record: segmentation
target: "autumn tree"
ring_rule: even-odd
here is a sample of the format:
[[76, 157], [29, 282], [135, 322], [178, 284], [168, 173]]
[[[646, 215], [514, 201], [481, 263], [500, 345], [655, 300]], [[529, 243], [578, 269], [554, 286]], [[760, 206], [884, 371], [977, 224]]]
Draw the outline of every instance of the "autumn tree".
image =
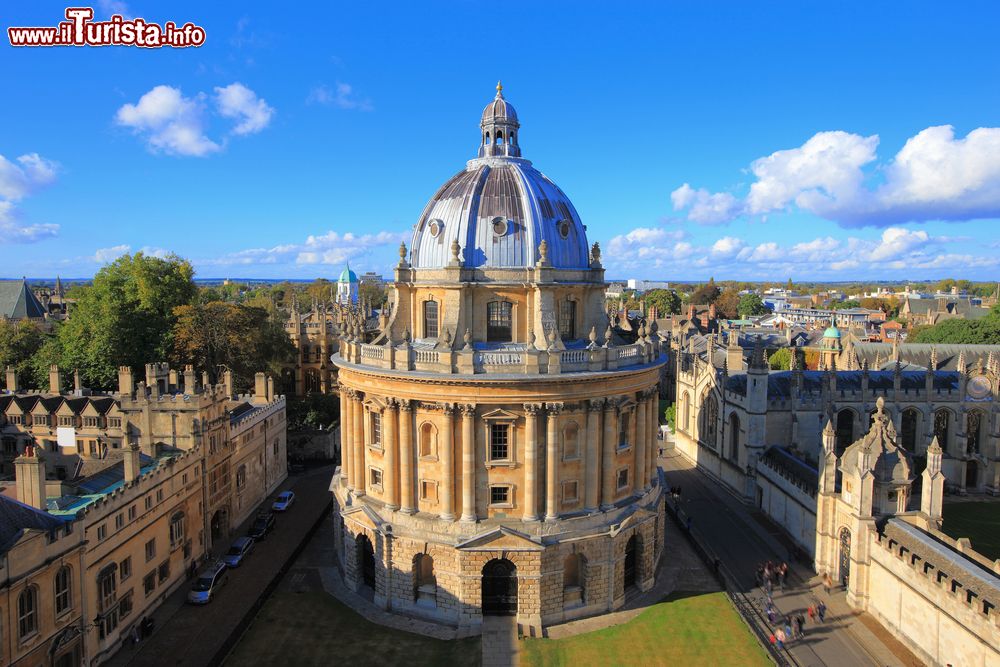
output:
[[175, 308], [176, 322], [172, 331], [171, 363], [178, 368], [190, 363], [197, 369], [215, 373], [224, 368], [233, 371], [235, 387], [240, 391], [251, 388], [255, 372], [269, 372], [273, 375], [279, 375], [283, 364], [294, 359], [294, 346], [281, 324], [270, 317], [265, 309], [247, 305], [213, 302], [208, 304], [186, 305]]
[[51, 361], [67, 368], [78, 369], [85, 384], [98, 388], [110, 388], [115, 385], [118, 367], [125, 365], [139, 370], [147, 363], [164, 360], [170, 347], [171, 329], [175, 321], [174, 308], [194, 302], [198, 291], [193, 281], [194, 270], [189, 262], [174, 255], [163, 258], [153, 257], [140, 252], [133, 255], [124, 255], [98, 271], [91, 285], [81, 291], [70, 318], [58, 329], [57, 342], [46, 351], [54, 357]]
[[719, 318], [728, 319], [735, 319], [739, 316], [740, 294], [732, 288], [722, 292], [715, 301], [716, 313]]
[[708, 283], [699, 287], [691, 294], [690, 303], [697, 305], [705, 305], [715, 303], [721, 294], [721, 290], [714, 284], [714, 279], [710, 278]]

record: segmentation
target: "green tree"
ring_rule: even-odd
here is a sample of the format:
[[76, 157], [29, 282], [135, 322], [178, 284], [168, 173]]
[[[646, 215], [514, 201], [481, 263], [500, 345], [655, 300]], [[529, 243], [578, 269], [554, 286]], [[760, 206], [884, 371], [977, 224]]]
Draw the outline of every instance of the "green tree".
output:
[[360, 283], [359, 288], [359, 298], [366, 300], [375, 307], [378, 307], [385, 301], [386, 295], [385, 289], [381, 284], [369, 281]]
[[0, 319], [0, 371], [4, 371], [8, 367], [14, 368], [21, 382], [27, 381], [31, 374], [32, 360], [45, 343], [45, 335], [36, 323], [27, 319], [16, 321]]
[[740, 317], [745, 318], [767, 314], [768, 310], [758, 294], [751, 292], [740, 295], [737, 309]]
[[772, 370], [789, 370], [791, 366], [791, 356], [793, 352], [791, 349], [786, 347], [775, 350], [768, 358], [769, 368]]
[[679, 313], [681, 309], [681, 299], [673, 290], [665, 289], [654, 289], [647, 292], [644, 296], [648, 306], [656, 306], [658, 312], [662, 315]]
[[857, 308], [861, 307], [860, 301], [855, 299], [850, 299], [842, 301], [831, 303], [830, 308], [834, 310]]
[[282, 324], [270, 317], [265, 309], [239, 304], [213, 302], [208, 304], [184, 305], [175, 309], [176, 322], [172, 331], [171, 363], [178, 367], [191, 363], [197, 369], [214, 371], [223, 366], [233, 372], [235, 388], [246, 391], [252, 386], [254, 373], [270, 371], [272, 375], [280, 375], [282, 365], [292, 361], [295, 349]]
[[671, 403], [664, 411], [664, 417], [667, 424], [671, 432], [675, 432], [676, 430], [675, 426], [676, 422], [676, 403]]
[[166, 359], [176, 307], [192, 303], [197, 298], [197, 288], [193, 281], [194, 270], [189, 262], [174, 255], [160, 258], [139, 254], [125, 255], [99, 270], [91, 285], [80, 292], [79, 299], [70, 317], [58, 330], [58, 344], [47, 351], [59, 357], [59, 363], [64, 367], [78, 369], [84, 382], [95, 388], [112, 388], [116, 380], [118, 367], [123, 365], [138, 369], [148, 363]]
[[289, 428], [293, 429], [302, 427], [321, 428], [328, 429], [339, 419], [339, 401], [337, 397], [329, 394], [312, 393], [302, 398], [290, 398], [287, 403], [287, 417]]

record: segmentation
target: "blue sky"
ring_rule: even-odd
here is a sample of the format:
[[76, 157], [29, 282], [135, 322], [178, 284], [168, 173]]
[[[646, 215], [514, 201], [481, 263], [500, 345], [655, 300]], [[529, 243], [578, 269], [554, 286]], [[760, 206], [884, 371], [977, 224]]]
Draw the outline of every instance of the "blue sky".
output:
[[[571, 196], [593, 240], [602, 242], [609, 276], [693, 281], [706, 278], [837, 279], [1000, 278], [1000, 41], [995, 38], [997, 3], [766, 3], [428, 2], [386, 3], [278, 3], [105, 1], [94, 5], [99, 19], [117, 11], [155, 23], [191, 21], [206, 28], [206, 45], [190, 49], [86, 48], [12, 48], [4, 37], [0, 49], [5, 94], [0, 113], [0, 276], [88, 276], [124, 250], [173, 251], [194, 261], [200, 277], [337, 277], [342, 266], [387, 273], [429, 196], [476, 152], [479, 117], [499, 77], [522, 122], [522, 152]], [[0, 25], [55, 25], [63, 16], [63, 3], [6, 2]]]

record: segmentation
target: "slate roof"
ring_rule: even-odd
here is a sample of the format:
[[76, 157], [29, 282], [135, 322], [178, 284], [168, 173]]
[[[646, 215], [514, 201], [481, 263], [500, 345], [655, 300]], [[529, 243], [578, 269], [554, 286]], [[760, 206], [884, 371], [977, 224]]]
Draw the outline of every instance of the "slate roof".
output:
[[35, 529], [53, 532], [63, 527], [65, 521], [6, 496], [0, 494], [0, 555], [6, 554], [8, 550], [16, 544], [26, 530]]
[[19, 280], [8, 280], [0, 281], [0, 317], [5, 317], [9, 319], [44, 318], [46, 311], [24, 279]]
[[[980, 360], [986, 366], [990, 351], [996, 357], [1000, 357], [1000, 345], [948, 344], [904, 343], [899, 346], [900, 359], [902, 363], [908, 364], [913, 367], [926, 369], [930, 364], [932, 350], [936, 349], [938, 370], [956, 370], [959, 353], [964, 351], [966, 367], [974, 367]], [[859, 362], [867, 360], [870, 368], [874, 368], [876, 356], [880, 359], [880, 365], [885, 366], [886, 363], [895, 364], [891, 360], [894, 346], [890, 343], [868, 342], [858, 342], [853, 344], [853, 351]]]
[[[795, 371], [771, 371], [768, 375], [768, 399], [786, 399], [792, 396], [792, 383]], [[892, 391], [894, 384], [894, 370], [868, 371], [868, 390], [872, 392], [883, 392]], [[863, 371], [836, 371], [837, 377], [836, 386], [838, 391], [861, 391]], [[926, 370], [903, 370], [901, 374], [900, 382], [901, 390], [922, 391], [926, 385]], [[803, 393], [820, 393], [826, 381], [827, 371], [817, 371], [801, 370]], [[959, 373], [952, 371], [936, 371], [933, 378], [933, 389], [940, 391], [959, 391]], [[746, 396], [746, 374], [740, 373], [727, 377], [725, 389]]]

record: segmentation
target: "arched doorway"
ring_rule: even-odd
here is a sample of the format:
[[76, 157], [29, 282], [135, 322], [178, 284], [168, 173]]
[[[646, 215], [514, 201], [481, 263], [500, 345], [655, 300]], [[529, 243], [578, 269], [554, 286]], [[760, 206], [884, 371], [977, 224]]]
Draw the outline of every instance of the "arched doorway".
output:
[[854, 429], [855, 413], [849, 409], [845, 409], [837, 412], [836, 425], [836, 453], [839, 457], [854, 441]]
[[375, 591], [375, 559], [373, 546], [369, 538], [365, 535], [360, 535], [356, 540], [357, 558], [361, 573], [361, 583]]
[[966, 464], [966, 473], [965, 488], [975, 490], [978, 485], [978, 463], [974, 460], [969, 460]]
[[629, 539], [626, 545], [623, 578], [623, 586], [625, 590], [635, 586], [637, 581], [639, 542], [637, 536], [633, 535]]
[[225, 537], [228, 531], [228, 513], [226, 508], [221, 508], [212, 515], [210, 523], [210, 533], [213, 544]]
[[838, 581], [846, 588], [849, 580], [851, 539], [851, 535], [849, 529], [845, 527], [840, 532], [840, 543], [839, 564]]
[[515, 615], [517, 611], [517, 583], [516, 566], [510, 561], [505, 558], [491, 560], [482, 568], [482, 615], [499, 615], [504, 616]]

